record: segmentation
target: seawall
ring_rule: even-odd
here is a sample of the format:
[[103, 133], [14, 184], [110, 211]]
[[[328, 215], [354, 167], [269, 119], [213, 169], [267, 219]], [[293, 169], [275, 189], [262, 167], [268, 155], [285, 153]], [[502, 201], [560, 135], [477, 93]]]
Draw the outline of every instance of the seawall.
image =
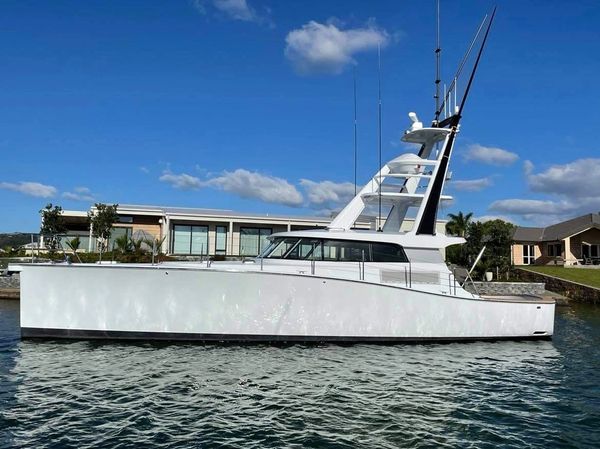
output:
[[600, 289], [575, 282], [562, 279], [552, 276], [531, 271], [520, 267], [515, 270], [515, 275], [520, 279], [527, 282], [541, 282], [545, 283], [546, 289], [564, 296], [568, 298], [573, 302], [593, 304], [600, 304]]
[[20, 295], [20, 281], [19, 274], [14, 274], [11, 276], [0, 276], [0, 299], [19, 299]]

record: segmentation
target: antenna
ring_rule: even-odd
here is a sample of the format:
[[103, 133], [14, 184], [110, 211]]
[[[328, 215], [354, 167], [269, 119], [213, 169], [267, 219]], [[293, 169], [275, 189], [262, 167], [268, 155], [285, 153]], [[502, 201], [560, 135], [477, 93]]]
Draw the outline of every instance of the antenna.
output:
[[354, 197], [357, 193], [357, 102], [356, 79], [356, 66], [354, 66], [353, 75], [353, 82], [354, 104]]
[[440, 114], [439, 109], [440, 98], [441, 66], [441, 58], [440, 35], [440, 0], [437, 0], [436, 5], [436, 16], [437, 20], [436, 37], [436, 47], [435, 51], [436, 59], [436, 68], [435, 91], [435, 96], [434, 94], [435, 102], [435, 120], [437, 123]]
[[381, 98], [381, 56], [380, 45], [378, 45], [378, 145], [379, 167], [379, 182], [378, 209], [378, 231], [382, 231], [381, 225], [382, 205], [382, 200], [381, 196], [382, 190], [382, 178], [381, 174], [382, 166], [382, 112], [381, 107], [382, 103]]
[[427, 201], [420, 211], [419, 214], [416, 234], [424, 234], [435, 235], [435, 230], [437, 218], [437, 211], [440, 201], [441, 194], [447, 174], [448, 166], [462, 113], [465, 104], [485, 46], [496, 12], [495, 7], [487, 24], [487, 28], [483, 38], [463, 96], [458, 111], [439, 125], [442, 126], [450, 125], [451, 132], [447, 136], [439, 164], [435, 169], [435, 176], [428, 188], [427, 195]]

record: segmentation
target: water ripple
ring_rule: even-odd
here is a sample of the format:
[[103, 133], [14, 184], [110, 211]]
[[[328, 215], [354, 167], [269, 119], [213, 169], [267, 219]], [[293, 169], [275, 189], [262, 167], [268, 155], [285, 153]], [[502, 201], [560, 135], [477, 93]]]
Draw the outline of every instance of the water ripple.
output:
[[251, 346], [40, 341], [20, 341], [18, 337], [18, 314], [15, 304], [0, 303], [0, 414], [1, 444], [7, 447], [61, 448], [66, 447], [191, 447], [204, 448], [329, 447], [336, 448], [459, 447], [472, 448], [520, 447], [600, 447], [600, 379], [600, 312], [596, 309], [574, 309], [561, 312], [557, 318], [557, 334], [553, 342], [512, 342], [406, 346], [334, 345]]

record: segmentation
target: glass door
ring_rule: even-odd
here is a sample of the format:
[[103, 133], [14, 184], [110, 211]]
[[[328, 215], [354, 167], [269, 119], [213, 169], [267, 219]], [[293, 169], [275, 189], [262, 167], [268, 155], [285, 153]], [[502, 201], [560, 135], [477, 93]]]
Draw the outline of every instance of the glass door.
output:
[[535, 245], [523, 245], [523, 264], [527, 265], [534, 264], [535, 260]]

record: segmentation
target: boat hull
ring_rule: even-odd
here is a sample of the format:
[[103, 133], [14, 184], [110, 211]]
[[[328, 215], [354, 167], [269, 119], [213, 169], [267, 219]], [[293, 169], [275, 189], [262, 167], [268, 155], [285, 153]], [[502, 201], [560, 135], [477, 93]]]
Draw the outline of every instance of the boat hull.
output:
[[250, 342], [302, 341], [369, 342], [413, 342], [550, 338], [553, 332], [555, 303], [546, 301], [469, 299], [368, 282], [328, 278], [303, 274], [286, 274], [256, 271], [151, 267], [119, 267], [72, 265], [23, 266], [21, 273], [21, 331], [23, 337], [62, 338], [95, 338], [153, 340], [186, 340]]

